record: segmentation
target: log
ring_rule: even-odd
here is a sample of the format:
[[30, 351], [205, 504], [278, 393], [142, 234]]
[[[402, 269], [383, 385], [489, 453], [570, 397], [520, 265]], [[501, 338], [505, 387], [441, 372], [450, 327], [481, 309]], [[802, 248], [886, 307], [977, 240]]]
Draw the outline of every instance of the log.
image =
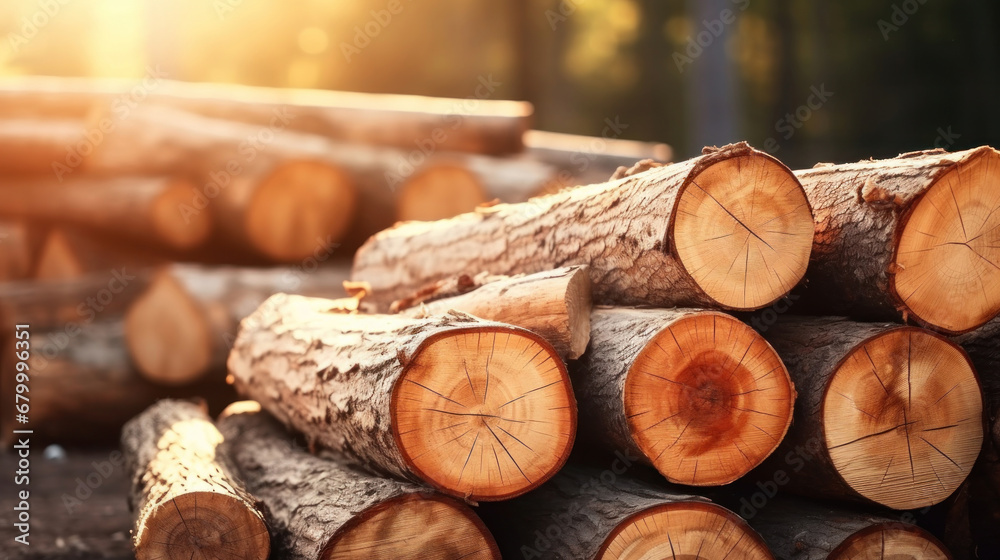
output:
[[1000, 154], [986, 145], [975, 149], [950, 154], [940, 150], [907, 153], [892, 159], [838, 165], [820, 164], [813, 169], [796, 171], [816, 216], [816, 240], [807, 278], [817, 311], [835, 314], [848, 314], [861, 318], [909, 321], [953, 335], [978, 327], [1000, 312], [1000, 226], [1000, 197], [992, 187], [1000, 177]]
[[[742, 143], [709, 150], [698, 158], [610, 182], [536, 198], [521, 204], [499, 205], [434, 223], [402, 223], [371, 238], [355, 255], [353, 278], [370, 282], [376, 297], [387, 303], [405, 296], [432, 282], [466, 273], [516, 274], [531, 273], [566, 265], [589, 265], [596, 303], [703, 306], [750, 310], [771, 303], [791, 289], [803, 275], [812, 243], [812, 219], [806, 199], [793, 175], [777, 160]], [[435, 258], [445, 253], [449, 259]]]
[[676, 490], [640, 483], [610, 470], [601, 471], [571, 464], [536, 491], [511, 501], [483, 506], [482, 516], [497, 539], [505, 558], [624, 560], [646, 558], [711, 558], [772, 559], [763, 540], [737, 515], [700, 497], [686, 495]]
[[[78, 318], [77, 322], [66, 323], [53, 330], [42, 330], [34, 325], [30, 327], [29, 369], [30, 411], [28, 429], [33, 430], [32, 441], [79, 445], [115, 441], [125, 422], [159, 399], [170, 398], [205, 397], [215, 411], [235, 397], [231, 387], [226, 386], [222, 371], [196, 384], [183, 387], [165, 388], [150, 383], [136, 372], [127, 353], [124, 341], [124, 329], [121, 321], [106, 319], [91, 322]], [[21, 425], [14, 425], [14, 397], [0, 401], [0, 445], [6, 447], [13, 443], [11, 429], [22, 429]], [[4, 366], [0, 378], [3, 394], [13, 395], [17, 379], [14, 365], [16, 341], [10, 340], [4, 346], [5, 351]]]
[[982, 385], [987, 414], [989, 419], [995, 419], [1000, 418], [1000, 319], [995, 319], [972, 331], [952, 339], [962, 346], [969, 355], [979, 376]]
[[283, 292], [333, 298], [346, 296], [341, 284], [350, 275], [346, 266], [326, 266], [307, 272], [304, 268], [289, 267], [266, 269], [203, 266], [174, 264], [160, 269], [152, 275], [149, 285], [130, 306], [125, 316], [127, 346], [139, 372], [153, 383], [170, 386], [189, 384], [211, 372], [223, 370], [240, 321], [251, 313], [273, 294]]
[[69, 238], [65, 232], [60, 229], [53, 229], [47, 234], [38, 256], [33, 275], [35, 279], [43, 281], [72, 281], [84, 277], [88, 272], [85, 264], [76, 253]]
[[597, 308], [592, 314], [591, 342], [587, 353], [571, 368], [583, 422], [581, 433], [611, 450], [627, 450], [655, 467], [668, 481], [696, 486], [726, 485], [746, 474], [770, 455], [784, 437], [792, 421], [795, 391], [784, 365], [769, 344], [751, 328], [731, 316], [718, 312], [692, 309], [646, 310], [627, 308]]
[[202, 84], [171, 81], [158, 76], [150, 76], [140, 84], [127, 80], [100, 80], [73, 78], [30, 77], [5, 79], [0, 85], [2, 116], [21, 118], [43, 116], [63, 118], [81, 118], [94, 111], [112, 109], [115, 115], [129, 115], [136, 105], [161, 105], [193, 112], [209, 117], [237, 121], [257, 126], [269, 126], [277, 116], [291, 117], [288, 128], [349, 143], [395, 146], [408, 150], [421, 150], [421, 143], [434, 145], [436, 150], [496, 154], [521, 152], [523, 133], [529, 129], [533, 107], [525, 102], [479, 99], [451, 99], [401, 95], [267, 88], [222, 84]]
[[141, 239], [151, 244], [177, 250], [192, 249], [207, 241], [212, 225], [209, 213], [197, 213], [187, 216], [182, 214], [181, 205], [190, 201], [195, 184], [186, 180], [169, 177], [122, 177], [106, 178], [72, 177], [61, 180], [50, 177], [7, 179], [0, 181], [0, 192], [4, 197], [4, 203], [0, 208], [0, 215], [11, 218], [37, 221], [42, 220], [60, 224], [81, 226]]
[[781, 498], [770, 501], [749, 519], [750, 525], [760, 534], [777, 560], [846, 560], [854, 558], [917, 558], [932, 560], [950, 560], [952, 556], [947, 549], [935, 536], [915, 525], [901, 522], [882, 515], [789, 498]]
[[795, 467], [788, 487], [798, 493], [834, 498], [870, 501], [895, 509], [914, 509], [935, 504], [948, 497], [966, 479], [981, 448], [983, 437], [983, 404], [980, 386], [968, 355], [952, 341], [924, 329], [881, 323], [860, 323], [838, 318], [784, 317], [764, 334], [786, 365], [799, 394], [792, 428], [773, 458]]
[[128, 267], [121, 267], [99, 273], [91, 273], [73, 280], [55, 281], [27, 281], [11, 282], [0, 285], [0, 321], [7, 325], [28, 324], [38, 332], [62, 330], [70, 323], [90, 323], [98, 319], [109, 319], [119, 317], [148, 283], [148, 276], [145, 271]]
[[590, 280], [585, 267], [568, 267], [534, 274], [510, 277], [461, 277], [453, 282], [446, 282], [436, 287], [454, 286], [465, 292], [456, 294], [443, 293], [452, 296], [437, 299], [439, 292], [423, 292], [405, 300], [395, 301], [390, 311], [401, 311], [406, 316], [420, 318], [443, 314], [455, 310], [488, 320], [511, 324], [534, 332], [549, 342], [564, 359], [574, 360], [584, 353], [590, 339]]
[[526, 330], [457, 313], [423, 319], [386, 315], [357, 315], [329, 312], [332, 301], [277, 294], [243, 321], [227, 365], [239, 394], [255, 400], [285, 424], [303, 433], [311, 443], [339, 451], [379, 472], [426, 482], [443, 493], [473, 501], [506, 499], [528, 491], [545, 481], [564, 464], [571, 448], [576, 428], [576, 406], [565, 368], [555, 351], [542, 338]]
[[0, 282], [8, 282], [26, 279], [31, 276], [37, 252], [38, 234], [23, 221], [0, 221], [0, 274]]
[[460, 502], [434, 493], [417, 484], [379, 477], [342, 463], [314, 456], [298, 446], [273, 418], [261, 411], [258, 402], [245, 401], [232, 404], [219, 419], [218, 426], [225, 439], [224, 452], [238, 470], [249, 491], [266, 506], [275, 556], [291, 560], [366, 558], [402, 558], [499, 559], [496, 543], [472, 509]]
[[208, 416], [204, 405], [174, 400], [162, 400], [130, 421], [122, 430], [121, 444], [126, 461], [126, 471], [131, 477], [130, 501], [134, 514], [132, 541], [138, 560], [208, 558], [230, 557], [265, 560], [270, 552], [270, 540], [262, 514], [226, 459], [218, 450], [223, 438]]

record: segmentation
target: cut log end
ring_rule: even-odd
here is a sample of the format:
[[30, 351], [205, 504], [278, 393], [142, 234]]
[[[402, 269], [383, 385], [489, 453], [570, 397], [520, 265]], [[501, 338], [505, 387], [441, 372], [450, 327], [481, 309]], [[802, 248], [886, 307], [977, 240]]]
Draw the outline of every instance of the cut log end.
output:
[[486, 195], [480, 181], [473, 173], [461, 166], [450, 164], [436, 164], [423, 169], [409, 179], [402, 185], [398, 200], [397, 221], [430, 221], [449, 218], [459, 214], [472, 211], [480, 204], [486, 201]]
[[590, 318], [592, 307], [592, 285], [586, 267], [581, 267], [572, 271], [566, 291], [566, 298], [567, 320], [570, 339], [569, 344], [569, 352], [565, 355], [569, 359], [578, 359], [586, 350], [590, 340], [591, 323]]
[[372, 557], [405, 559], [444, 558], [458, 558], [474, 560], [499, 560], [500, 556], [496, 543], [483, 524], [467, 507], [440, 496], [417, 494], [407, 494], [379, 504], [359, 514], [333, 536], [320, 555], [321, 560], [367, 559]]
[[197, 210], [190, 207], [192, 192], [196, 191], [195, 186], [185, 180], [176, 179], [152, 202], [151, 213], [151, 227], [156, 236], [169, 246], [179, 250], [185, 250], [197, 247], [206, 241], [211, 234], [212, 224], [210, 213], [202, 210]]
[[280, 164], [256, 190], [248, 207], [244, 223], [250, 242], [263, 254], [279, 262], [293, 262], [306, 259], [321, 249], [332, 250], [328, 245], [339, 241], [349, 227], [356, 203], [356, 192], [352, 180], [341, 170], [323, 163], [308, 161], [293, 161]]
[[885, 558], [935, 560], [950, 560], [952, 557], [941, 542], [923, 529], [913, 525], [898, 523], [881, 523], [860, 530], [846, 539], [829, 555], [828, 560], [858, 560], [876, 557]]
[[156, 559], [175, 560], [208, 559], [229, 557], [262, 560], [267, 558], [270, 547], [267, 527], [259, 516], [253, 514], [244, 502], [233, 496], [210, 492], [192, 492], [172, 498], [158, 505], [146, 521], [146, 526], [140, 529], [148, 538], [137, 540], [137, 560], [152, 560]]
[[210, 368], [214, 348], [212, 331], [207, 318], [197, 303], [168, 271], [159, 272], [144, 293], [137, 298], [129, 308], [125, 317], [126, 340], [129, 351], [140, 373], [149, 380], [162, 385], [181, 385], [191, 382], [204, 374]]
[[57, 229], [50, 232], [45, 241], [36, 264], [34, 275], [37, 280], [69, 280], [81, 278], [85, 275], [85, 267], [71, 246], [69, 241], [63, 231]]
[[912, 509], [936, 504], [954, 492], [970, 472], [983, 441], [982, 392], [969, 359], [955, 344], [928, 331], [911, 327], [900, 327], [877, 335], [859, 345], [839, 365], [823, 397], [822, 410], [825, 443], [833, 465], [847, 484], [865, 498], [894, 509]]
[[565, 367], [553, 349], [541, 339], [527, 332], [494, 328], [453, 330], [429, 339], [407, 365], [393, 392], [393, 431], [405, 460], [419, 476], [447, 494], [478, 501], [507, 499], [524, 493], [546, 481], [565, 463], [573, 443], [576, 426], [576, 406]]
[[675, 207], [671, 238], [672, 248], [688, 273], [707, 295], [727, 308], [739, 310], [752, 310], [769, 304], [788, 293], [805, 274], [813, 242], [814, 224], [809, 204], [800, 183], [789, 170], [774, 159], [762, 154], [752, 153], [723, 160], [706, 168], [686, 184]]
[[891, 286], [895, 296], [918, 321], [949, 333], [966, 332], [984, 323], [1000, 312], [1000, 188], [1000, 152], [986, 147], [979, 156], [962, 161], [941, 175], [911, 209], [903, 225], [892, 267]]
[[684, 558], [694, 560], [706, 560], [714, 558], [773, 559], [763, 540], [740, 518], [724, 508], [709, 503], [679, 502], [649, 508], [626, 519], [615, 528], [604, 543], [596, 558], [600, 560], [638, 560], [650, 558]]
[[795, 391], [784, 365], [769, 344], [752, 329], [730, 316], [715, 312], [699, 312], [681, 317], [662, 330], [645, 346], [631, 366], [625, 384], [625, 412], [633, 439], [643, 453], [669, 481], [691, 485], [718, 485], [732, 482], [755, 467], [774, 451], [787, 431], [792, 419]]

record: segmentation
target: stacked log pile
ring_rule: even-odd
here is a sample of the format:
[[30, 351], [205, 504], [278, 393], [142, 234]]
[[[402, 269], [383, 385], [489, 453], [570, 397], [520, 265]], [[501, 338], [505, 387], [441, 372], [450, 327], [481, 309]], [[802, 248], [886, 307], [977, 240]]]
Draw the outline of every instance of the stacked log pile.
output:
[[[160, 83], [123, 117], [112, 109], [130, 87], [122, 82], [30, 78], [0, 84], [0, 315], [8, 325], [29, 325], [30, 337], [4, 336], [3, 393], [29, 397], [32, 438], [75, 445], [119, 434], [133, 511], [131, 541], [137, 558], [559, 558], [749, 558], [964, 557], [996, 546], [989, 522], [1000, 518], [1000, 418], [1000, 200], [996, 151], [986, 146], [952, 154], [939, 150], [795, 171], [744, 142], [705, 149], [699, 157], [671, 164], [668, 146], [530, 131], [530, 104], [482, 100], [471, 113], [441, 99]], [[18, 401], [2, 404], [4, 444], [17, 428]]]

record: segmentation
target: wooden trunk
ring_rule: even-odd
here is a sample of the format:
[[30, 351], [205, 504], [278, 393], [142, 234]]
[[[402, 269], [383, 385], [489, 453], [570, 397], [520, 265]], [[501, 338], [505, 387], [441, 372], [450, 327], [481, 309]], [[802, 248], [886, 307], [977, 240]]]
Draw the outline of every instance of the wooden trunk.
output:
[[779, 498], [769, 502], [749, 519], [750, 526], [759, 533], [770, 549], [776, 560], [846, 560], [860, 558], [917, 558], [929, 560], [950, 560], [952, 557], [948, 550], [937, 538], [918, 526], [897, 521], [889, 517], [795, 499]]
[[186, 180], [164, 177], [148, 177], [136, 176], [107, 178], [75, 177], [60, 180], [50, 177], [23, 179], [6, 179], [0, 182], [0, 193], [5, 199], [0, 211], [3, 216], [25, 220], [47, 221], [65, 225], [78, 225], [143, 240], [151, 244], [176, 250], [192, 249], [207, 241], [213, 223], [208, 213], [198, 213], [185, 218], [180, 206], [189, 200], [196, 185]]
[[489, 100], [478, 93], [491, 94], [489, 78], [483, 77], [476, 86], [477, 99], [452, 99], [399, 95], [267, 88], [221, 84], [197, 84], [166, 80], [152, 74], [142, 81], [39, 77], [8, 79], [0, 84], [0, 116], [20, 118], [40, 117], [81, 118], [94, 112], [112, 110], [115, 119], [128, 119], [137, 106], [158, 105], [181, 109], [209, 117], [238, 121], [257, 126], [271, 126], [276, 119], [285, 120], [291, 129], [352, 143], [394, 146], [408, 150], [420, 151], [422, 146], [431, 145], [435, 150], [500, 154], [520, 152], [522, 148], [522, 136], [530, 127], [532, 106], [524, 102]]
[[135, 517], [132, 539], [138, 560], [228, 557], [265, 560], [270, 553], [270, 541], [262, 513], [257, 508], [256, 502], [236, 476], [232, 468], [218, 450], [223, 438], [210, 419], [203, 405], [183, 401], [163, 400], [130, 421], [122, 431], [122, 446], [132, 483], [130, 498]]
[[442, 559], [500, 559], [495, 542], [471, 508], [456, 500], [444, 497], [416, 484], [378, 477], [340, 462], [314, 456], [296, 444], [291, 436], [252, 400], [231, 404], [217, 423], [225, 438], [224, 453], [234, 463], [249, 491], [266, 506], [275, 555], [288, 560], [328, 560], [353, 558]]
[[534, 274], [510, 277], [463, 277], [438, 283], [433, 290], [426, 290], [411, 297], [394, 302], [390, 309], [394, 312], [400, 311], [406, 316], [420, 318], [444, 314], [452, 309], [488, 320], [511, 324], [534, 332], [548, 341], [564, 359], [574, 360], [584, 353], [590, 339], [590, 321], [591, 295], [590, 280], [585, 267], [569, 267]]
[[770, 462], [772, 466], [792, 471], [788, 487], [800, 493], [843, 499], [863, 499], [896, 509], [913, 509], [936, 504], [950, 495], [966, 479], [980, 450], [983, 438], [982, 391], [969, 358], [956, 344], [925, 329], [887, 324], [859, 323], [837, 318], [784, 317], [764, 334], [785, 363], [799, 393], [792, 428]]
[[812, 243], [812, 218], [804, 194], [793, 175], [778, 161], [741, 143], [707, 151], [703, 156], [622, 179], [534, 199], [523, 204], [499, 205], [438, 222], [404, 223], [371, 238], [355, 255], [353, 278], [370, 282], [379, 299], [388, 303], [444, 278], [487, 271], [492, 274], [530, 273], [573, 264], [588, 264], [597, 303], [718, 306], [735, 309], [755, 309], [780, 298], [797, 283], [804, 273]]
[[986, 145], [976, 149], [950, 154], [940, 150], [907, 153], [893, 159], [839, 165], [825, 164], [795, 172], [808, 196], [816, 219], [815, 244], [808, 274], [810, 297], [818, 310], [831, 313], [847, 313], [861, 318], [910, 320], [946, 333], [963, 333], [986, 322], [1000, 311], [1000, 226], [1000, 196], [994, 186], [1000, 178], [1000, 154]]
[[962, 346], [969, 355], [975, 367], [982, 385], [988, 418], [994, 420], [1000, 418], [1000, 319], [995, 319], [975, 330], [952, 339]]
[[323, 297], [344, 297], [342, 282], [350, 276], [346, 266], [298, 267], [259, 269], [228, 267], [211, 267], [176, 264], [162, 268], [153, 275], [149, 285], [129, 308], [125, 317], [128, 348], [137, 368], [147, 379], [162, 385], [181, 385], [190, 383], [213, 371], [223, 371], [240, 321], [254, 311], [271, 295], [281, 292]]
[[388, 315], [361, 315], [330, 312], [333, 301], [277, 294], [243, 321], [228, 362], [238, 393], [255, 400], [284, 423], [305, 434], [310, 442], [341, 451], [374, 469], [400, 477], [423, 480], [444, 493], [469, 500], [496, 500], [514, 497], [541, 484], [563, 465], [572, 445], [576, 427], [576, 406], [564, 365], [550, 345], [530, 331], [457, 313], [420, 319]]
[[574, 560], [626, 560], [652, 558], [713, 558], [772, 559], [762, 539], [734, 513], [703, 498], [686, 495], [678, 491], [637, 482], [622, 476], [628, 465], [617, 464], [603, 471], [574, 465], [568, 466], [536, 491], [508, 502], [484, 505], [482, 515], [496, 537], [505, 558], [520, 558]]
[[581, 439], [590, 438], [613, 450], [628, 450], [651, 464], [671, 482], [700, 486], [728, 484], [746, 474], [772, 453], [786, 434], [792, 419], [795, 391], [783, 364], [769, 344], [751, 328], [731, 316], [719, 312], [690, 309], [663, 310], [622, 308], [598, 308], [593, 311], [591, 342], [587, 353], [573, 367], [573, 379], [581, 415]]
[[[182, 387], [166, 388], [150, 383], [135, 370], [126, 348], [122, 323], [113, 319], [90, 322], [85, 317], [74, 322], [63, 323], [48, 332], [34, 325], [30, 328], [29, 371], [30, 420], [27, 428], [33, 430], [33, 441], [75, 445], [107, 442], [114, 440], [125, 422], [159, 399], [200, 396], [207, 399], [216, 411], [236, 396], [225, 383], [222, 370], [198, 383]], [[5, 354], [0, 381], [3, 394], [12, 396], [0, 403], [0, 443], [6, 448], [12, 441], [12, 430], [26, 427], [13, 424], [15, 416], [13, 395], [18, 373], [15, 368], [15, 353], [24, 349], [15, 347], [15, 339], [4, 344]]]
[[8, 282], [26, 279], [32, 275], [41, 235], [25, 222], [5, 220], [0, 222], [0, 276], [0, 282]]

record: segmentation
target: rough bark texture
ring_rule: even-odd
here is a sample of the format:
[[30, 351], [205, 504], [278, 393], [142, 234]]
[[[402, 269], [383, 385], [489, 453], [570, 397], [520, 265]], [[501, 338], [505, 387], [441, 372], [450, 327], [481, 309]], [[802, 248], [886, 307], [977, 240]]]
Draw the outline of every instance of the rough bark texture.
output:
[[[717, 305], [684, 269], [677, 257], [669, 235], [679, 194], [699, 172], [729, 158], [760, 154], [744, 143], [727, 146], [688, 161], [657, 169], [619, 181], [589, 186], [534, 199], [522, 204], [492, 206], [448, 220], [430, 223], [404, 223], [371, 238], [355, 255], [353, 279], [370, 282], [379, 301], [389, 303], [443, 278], [484, 271], [494, 274], [531, 273], [566, 265], [589, 264], [596, 303], [707, 306]], [[448, 254], [446, 261], [430, 256]]]
[[223, 370], [240, 321], [253, 312], [271, 295], [281, 292], [333, 298], [346, 296], [341, 283], [349, 277], [348, 265], [323, 266], [309, 272], [297, 267], [259, 269], [175, 264], [162, 268], [152, 276], [150, 284], [129, 308], [125, 318], [128, 348], [140, 372], [152, 381], [169, 385], [185, 384], [200, 378], [209, 372]]
[[[399, 379], [426, 344], [435, 337], [466, 332], [488, 333], [492, 331], [531, 334], [524, 330], [458, 313], [418, 320], [399, 316], [332, 313], [333, 301], [278, 294], [269, 299], [254, 313], [242, 321], [228, 364], [238, 393], [257, 401], [286, 425], [303, 433], [309, 441], [344, 453], [378, 472], [419, 481], [418, 473], [402, 454], [393, 416], [394, 412], [393, 395]], [[575, 406], [573, 402], [573, 414], [565, 418], [575, 427]], [[457, 494], [455, 489], [439, 488], [446, 493]], [[481, 496], [463, 496], [474, 500]]]
[[[747, 540], [761, 540], [736, 515], [697, 496], [686, 495], [668, 487], [656, 487], [635, 481], [619, 474], [625, 470], [604, 471], [570, 464], [551, 480], [536, 491], [511, 501], [484, 505], [482, 515], [488, 526], [496, 537], [505, 558], [536, 558], [550, 560], [588, 560], [596, 558], [602, 547], [615, 530], [626, 523], [630, 517], [644, 511], [668, 504], [684, 503], [711, 508], [738, 526], [735, 532], [745, 529]], [[760, 541], [759, 549], [767, 559], [766, 549]], [[617, 460], [612, 469], [623, 468]]]
[[[203, 405], [182, 401], [162, 400], [129, 422], [122, 430], [122, 447], [132, 482], [130, 498], [135, 516], [133, 542], [138, 559], [179, 558], [197, 554], [236, 555], [246, 558], [266, 559], [269, 552], [269, 539], [266, 526], [254, 499], [237, 479], [231, 466], [217, 449], [224, 439], [209, 418]], [[195, 497], [193, 519], [185, 519], [180, 504], [188, 496]], [[203, 500], [202, 510], [208, 509], [208, 519], [198, 518], [197, 497]], [[216, 502], [214, 508], [209, 506], [216, 497], [226, 498]]]
[[3, 116], [80, 118], [97, 109], [119, 108], [137, 98], [144, 104], [165, 105], [216, 118], [229, 119], [259, 126], [270, 126], [277, 114], [293, 117], [288, 126], [293, 129], [354, 143], [390, 145], [413, 151], [415, 138], [433, 140], [439, 150], [504, 154], [521, 151], [523, 134], [530, 126], [532, 107], [529, 103], [478, 99], [472, 108], [465, 100], [414, 96], [309, 90], [279, 89], [217, 84], [199, 84], [170, 81], [151, 75], [140, 84], [127, 80], [104, 80], [39, 77], [9, 79], [0, 84], [0, 97], [3, 101]]
[[[76, 322], [61, 324], [57, 330], [46, 332], [32, 326], [30, 332], [29, 386], [31, 402], [28, 428], [33, 430], [33, 441], [59, 443], [64, 445], [114, 441], [127, 420], [161, 398], [201, 396], [208, 399], [216, 411], [236, 395], [224, 382], [222, 371], [200, 383], [183, 387], [168, 389], [151, 384], [135, 371], [125, 346], [122, 322], [113, 320], [90, 322]], [[4, 365], [0, 381], [4, 394], [12, 397], [0, 402], [0, 443], [5, 447], [12, 443], [11, 429], [17, 429], [14, 424], [15, 347], [12, 339], [5, 346]]]
[[995, 319], [975, 330], [952, 339], [962, 346], [968, 353], [974, 364], [983, 388], [985, 402], [987, 406], [988, 418], [995, 421], [1000, 418], [1000, 319]]
[[140, 239], [152, 244], [179, 250], [191, 249], [206, 241], [211, 230], [211, 219], [207, 213], [199, 213], [185, 219], [178, 207], [191, 196], [194, 185], [185, 180], [166, 177], [138, 177], [97, 178], [73, 177], [58, 179], [50, 177], [0, 181], [0, 192], [5, 199], [0, 214], [9, 217], [79, 225]]
[[[437, 299], [432, 294], [422, 294], [407, 300], [416, 306], [401, 311], [405, 316], [424, 317], [441, 314], [454, 310], [489, 320], [515, 325], [532, 331], [546, 339], [564, 359], [576, 359], [585, 351], [590, 338], [590, 281], [585, 267], [569, 267], [529, 275], [485, 279], [481, 283], [478, 278], [468, 278], [465, 283], [458, 281], [457, 285], [480, 286], [463, 294]], [[392, 307], [400, 307], [408, 305], [397, 300]]]
[[[835, 373], [852, 351], [868, 352], [862, 345], [874, 337], [898, 330], [925, 334], [938, 338], [943, 344], [948, 341], [921, 329], [885, 323], [860, 323], [840, 318], [810, 318], [785, 316], [763, 334], [782, 358], [796, 387], [798, 394], [792, 427], [773, 456], [758, 469], [765, 473], [793, 469], [787, 488], [796, 493], [827, 498], [868, 501], [848, 484], [832, 462], [826, 432], [832, 428], [824, 424], [824, 402]], [[908, 408], [906, 391], [901, 396], [887, 391], [881, 408], [872, 412], [877, 415], [889, 414], [889, 409]], [[898, 382], [899, 367], [907, 368], [907, 356], [896, 356], [891, 363], [878, 361], [881, 368], [896, 368], [893, 378], [885, 379], [884, 383]], [[934, 418], [934, 406], [925, 406], [910, 415], [924, 421]], [[879, 398], [884, 387], [882, 378], [872, 370], [880, 385], [871, 388], [872, 395]], [[943, 398], [949, 394], [948, 387], [958, 386], [953, 380], [941, 378]], [[968, 360], [959, 350], [957, 360]], [[855, 407], [869, 406], [868, 402], [859, 404], [855, 401]], [[914, 485], [912, 492], [925, 490]], [[952, 369], [960, 368], [962, 363], [954, 363]], [[857, 408], [862, 414], [871, 415], [862, 408]], [[974, 423], [978, 419], [974, 416], [968, 420]], [[882, 419], [871, 416], [873, 422]], [[946, 498], [950, 491], [939, 498]]]
[[[491, 545], [474, 558], [498, 557], [494, 543], [473, 512], [466, 505], [433, 495], [425, 486], [375, 476], [339, 461], [316, 457], [297, 445], [273, 418], [248, 406], [257, 403], [237, 403], [225, 412], [217, 424], [225, 438], [224, 451], [235, 465], [251, 493], [264, 504], [270, 525], [274, 554], [292, 560], [317, 560], [321, 552], [330, 548], [329, 543], [349, 528], [349, 523], [361, 523], [370, 508], [410, 495], [417, 499], [444, 499], [467, 516], [468, 523], [452, 523], [452, 539], [444, 539], [442, 534], [425, 534], [424, 547], [414, 547], [429, 555], [436, 551], [445, 552], [441, 557], [458, 557], [457, 553], [447, 556], [448, 548], [457, 546], [455, 541], [475, 537], [466, 533], [471, 527], [482, 528], [484, 539]], [[393, 538], [420, 541], [419, 535], [396, 533]], [[379, 548], [369, 548], [369, 554], [379, 555]]]
[[942, 328], [938, 325], [929, 324], [913, 314], [895, 290], [894, 275], [899, 271], [895, 265], [898, 241], [909, 214], [936, 180], [959, 164], [981, 156], [993, 148], [983, 147], [951, 154], [940, 150], [903, 154], [893, 159], [864, 161], [842, 165], [820, 164], [813, 168], [795, 172], [807, 194], [816, 220], [816, 237], [807, 275], [809, 302], [819, 313], [846, 314], [866, 319], [911, 319], [931, 328]]
[[[777, 560], [826, 560], [833, 551], [853, 535], [867, 529], [876, 530], [878, 525], [888, 524], [889, 530], [898, 529], [919, 533], [933, 543], [935, 547], [940, 546], [936, 539], [913, 525], [898, 522], [892, 518], [860, 510], [829, 506], [825, 504], [790, 498], [778, 498], [770, 501], [749, 519], [749, 524], [760, 534]], [[887, 541], [887, 552], [891, 553], [891, 541]]]

